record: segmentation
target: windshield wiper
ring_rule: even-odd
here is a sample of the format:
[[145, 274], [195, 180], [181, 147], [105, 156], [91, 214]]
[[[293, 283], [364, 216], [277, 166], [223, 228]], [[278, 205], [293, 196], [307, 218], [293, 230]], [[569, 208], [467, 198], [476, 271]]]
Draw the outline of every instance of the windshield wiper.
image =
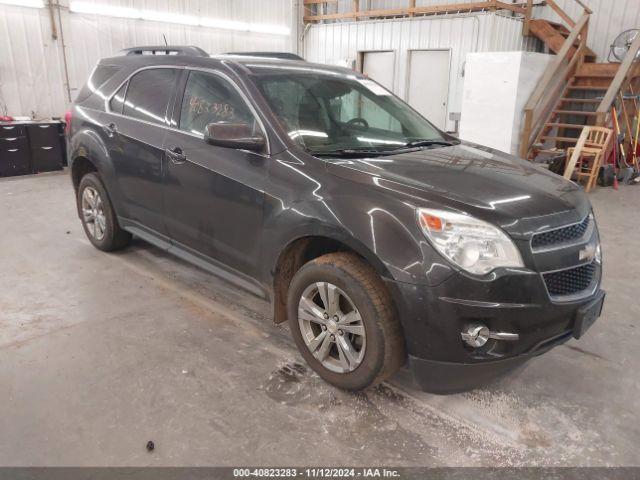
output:
[[404, 148], [425, 147], [438, 145], [443, 146], [453, 146], [457, 144], [453, 142], [445, 140], [418, 140], [412, 141], [407, 143], [400, 148]]
[[334, 150], [321, 151], [311, 150], [306, 151], [312, 155], [320, 157], [323, 156], [335, 157], [354, 158], [376, 156], [385, 155], [391, 153], [387, 151], [371, 149], [338, 149]]
[[377, 156], [393, 155], [401, 152], [402, 151], [416, 149], [423, 147], [440, 146], [455, 146], [457, 143], [444, 140], [416, 140], [399, 146], [394, 148], [378, 149], [365, 148], [359, 149], [340, 149], [323, 151], [307, 150], [310, 154], [317, 156], [322, 156], [350, 158], [355, 158]]

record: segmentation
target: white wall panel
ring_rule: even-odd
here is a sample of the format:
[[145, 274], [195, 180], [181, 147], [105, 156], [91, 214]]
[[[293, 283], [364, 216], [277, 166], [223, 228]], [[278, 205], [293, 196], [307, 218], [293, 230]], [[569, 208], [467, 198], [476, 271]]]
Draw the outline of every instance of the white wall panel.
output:
[[[70, 13], [66, 7], [60, 9], [68, 64], [72, 99], [85, 81], [91, 69], [100, 58], [110, 56], [123, 48], [139, 45], [164, 44], [163, 33], [169, 44], [196, 45], [213, 54], [237, 51], [294, 51], [296, 47], [297, 17], [294, 10], [295, 0], [92, 0], [98, 3], [229, 20], [283, 26], [291, 28], [291, 35], [279, 35], [232, 31], [139, 20]], [[61, 39], [52, 40], [49, 10], [0, 5], [0, 114], [5, 110], [12, 115], [33, 115], [37, 117], [62, 116], [68, 105]]]
[[[349, 64], [357, 59], [358, 52], [376, 50], [392, 50], [396, 52], [396, 70], [394, 92], [403, 98], [406, 98], [408, 55], [410, 49], [451, 49], [451, 73], [448, 108], [448, 112], [460, 112], [464, 77], [464, 64], [467, 53], [489, 51], [507, 51], [530, 50], [535, 47], [535, 43], [522, 38], [522, 22], [514, 18], [492, 13], [477, 13], [479, 14], [456, 15], [398, 19], [381, 21], [368, 21], [333, 23], [314, 25], [308, 31], [305, 38], [305, 58], [310, 61], [329, 64]], [[450, 121], [446, 128], [453, 129]]]

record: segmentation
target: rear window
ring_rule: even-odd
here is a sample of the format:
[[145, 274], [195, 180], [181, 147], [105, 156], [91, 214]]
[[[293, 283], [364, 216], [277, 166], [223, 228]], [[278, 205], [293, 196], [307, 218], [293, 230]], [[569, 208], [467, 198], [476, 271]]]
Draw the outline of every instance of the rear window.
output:
[[166, 118], [168, 102], [177, 78], [178, 70], [167, 68], [155, 68], [142, 71], [134, 75], [129, 81], [123, 111], [124, 115], [155, 123], [166, 123]]
[[111, 78], [120, 70], [120, 67], [109, 65], [97, 65], [92, 72], [88, 80], [79, 93], [76, 99], [76, 102], [80, 102], [86, 99], [94, 92], [98, 90]]

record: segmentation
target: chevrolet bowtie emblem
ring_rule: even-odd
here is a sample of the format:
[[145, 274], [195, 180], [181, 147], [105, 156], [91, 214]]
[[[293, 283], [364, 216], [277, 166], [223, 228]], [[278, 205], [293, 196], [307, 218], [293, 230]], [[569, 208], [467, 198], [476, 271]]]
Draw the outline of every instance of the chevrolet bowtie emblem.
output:
[[585, 246], [584, 248], [579, 251], [579, 261], [588, 260], [592, 260], [595, 258], [597, 247], [595, 243], [594, 244], [590, 244]]

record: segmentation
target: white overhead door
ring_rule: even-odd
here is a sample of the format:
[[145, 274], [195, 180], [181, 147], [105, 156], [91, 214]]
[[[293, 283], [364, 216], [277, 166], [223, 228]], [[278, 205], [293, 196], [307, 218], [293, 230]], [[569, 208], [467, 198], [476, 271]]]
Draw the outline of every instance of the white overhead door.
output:
[[410, 56], [407, 102], [440, 129], [446, 129], [448, 95], [449, 89], [450, 63], [450, 50], [412, 50]]
[[362, 59], [362, 72], [391, 91], [393, 91], [394, 83], [395, 61], [395, 53], [392, 51], [386, 51], [382, 52], [364, 52]]

